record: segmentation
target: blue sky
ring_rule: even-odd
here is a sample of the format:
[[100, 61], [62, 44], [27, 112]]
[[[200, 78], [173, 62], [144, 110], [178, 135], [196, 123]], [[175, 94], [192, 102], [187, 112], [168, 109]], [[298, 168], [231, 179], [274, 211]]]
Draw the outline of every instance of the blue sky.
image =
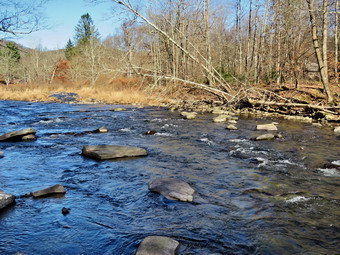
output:
[[52, 50], [64, 48], [68, 40], [73, 38], [74, 33], [74, 29], [82, 14], [88, 13], [90, 14], [94, 22], [100, 33], [102, 38], [104, 38], [116, 32], [120, 23], [119, 15], [121, 14], [121, 9], [119, 10], [113, 11], [112, 7], [117, 6], [109, 1], [95, 5], [83, 0], [50, 0], [45, 6], [43, 10], [43, 14], [46, 20], [43, 25], [47, 26], [48, 28], [28, 35], [24, 35], [19, 38], [15, 39], [15, 41], [27, 47], [34, 48], [41, 47], [46, 50]]

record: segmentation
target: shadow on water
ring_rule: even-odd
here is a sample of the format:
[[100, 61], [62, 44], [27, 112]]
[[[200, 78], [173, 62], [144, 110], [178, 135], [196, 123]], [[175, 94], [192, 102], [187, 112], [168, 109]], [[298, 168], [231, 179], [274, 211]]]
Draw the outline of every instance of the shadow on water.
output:
[[[14, 254], [19, 251], [28, 254], [134, 254], [142, 238], [151, 235], [169, 236], [181, 242], [180, 254], [335, 254], [339, 250], [340, 194], [340, 169], [323, 168], [324, 164], [339, 160], [340, 142], [330, 128], [319, 128], [311, 125], [277, 120], [283, 140], [256, 142], [249, 139], [263, 133], [255, 130], [256, 124], [272, 122], [258, 119], [241, 119], [238, 123], [239, 131], [227, 131], [225, 125], [211, 122], [212, 115], [201, 115], [198, 119], [189, 121], [181, 119], [178, 113], [172, 113], [156, 108], [135, 109], [131, 106], [124, 112], [110, 111], [116, 106], [108, 105], [77, 105], [0, 101], [2, 112], [0, 119], [0, 133], [31, 127], [37, 130], [38, 140], [33, 142], [1, 143], [0, 148], [6, 155], [0, 159], [0, 189], [18, 196], [59, 183], [65, 186], [67, 193], [60, 198], [46, 197], [40, 199], [18, 198], [16, 205], [0, 211], [0, 254]], [[157, 177], [175, 177], [187, 182], [196, 189], [201, 199], [199, 203], [190, 204], [169, 200], [148, 190], [148, 182]], [[113, 144], [146, 147], [150, 156], [116, 160], [98, 161], [80, 156], [82, 146], [91, 144]], [[102, 126], [108, 127], [109, 133], [88, 132]], [[61, 211], [63, 207], [71, 208], [70, 213], [64, 216]], [[156, 130], [155, 135], [144, 135], [149, 130]]]

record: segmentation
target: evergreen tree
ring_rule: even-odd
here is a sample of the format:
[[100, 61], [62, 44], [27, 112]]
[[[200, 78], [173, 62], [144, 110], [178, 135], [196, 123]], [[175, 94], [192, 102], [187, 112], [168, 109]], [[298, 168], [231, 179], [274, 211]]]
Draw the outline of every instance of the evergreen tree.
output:
[[65, 47], [65, 56], [67, 60], [71, 60], [71, 59], [75, 54], [75, 49], [73, 44], [71, 40], [72, 39], [69, 39]]
[[19, 49], [15, 43], [13, 42], [8, 42], [5, 47], [2, 51], [1, 53], [3, 56], [7, 56], [9, 60], [15, 63], [19, 62], [20, 58], [21, 58], [20, 54]]
[[19, 48], [17, 47], [15, 43], [11, 42], [8, 42], [4, 48], [0, 51], [0, 73], [4, 79], [7, 85], [15, 78], [18, 72], [19, 62], [21, 57], [20, 56]]
[[77, 46], [85, 45], [89, 43], [92, 39], [98, 41], [99, 39], [99, 34], [98, 30], [94, 27], [93, 21], [91, 17], [87, 12], [86, 14], [82, 15], [80, 20], [75, 28], [75, 41]]

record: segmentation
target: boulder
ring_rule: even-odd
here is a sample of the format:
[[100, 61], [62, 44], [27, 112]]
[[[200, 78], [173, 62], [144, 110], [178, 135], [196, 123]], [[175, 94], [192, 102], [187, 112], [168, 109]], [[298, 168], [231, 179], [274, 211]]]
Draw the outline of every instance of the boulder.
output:
[[195, 119], [197, 115], [197, 113], [195, 112], [188, 112], [184, 111], [179, 114], [186, 119]]
[[218, 116], [214, 118], [213, 117], [213, 122], [218, 123], [222, 122], [226, 122], [227, 120], [228, 117], [229, 119], [229, 115], [220, 115]]
[[64, 194], [66, 193], [65, 189], [62, 185], [58, 184], [38, 191], [32, 192], [31, 195], [35, 198], [45, 196], [56, 194]]
[[227, 126], [226, 129], [233, 130], [237, 130], [238, 129], [235, 125], [231, 124]]
[[101, 160], [120, 158], [127, 157], [145, 156], [149, 154], [148, 153], [145, 149], [137, 147], [128, 146], [110, 145], [87, 145], [89, 146], [84, 146], [82, 150], [82, 155]]
[[336, 134], [340, 134], [340, 126], [336, 126], [334, 129], [334, 131]]
[[178, 251], [180, 244], [179, 242], [175, 240], [168, 237], [158, 236], [150, 236], [145, 238], [139, 246], [136, 255], [174, 255], [178, 254]]
[[161, 194], [165, 197], [170, 200], [177, 200], [185, 202], [192, 202], [194, 198], [193, 199], [193, 195], [195, 191], [189, 184], [183, 181], [177, 179], [171, 178], [158, 178], [153, 180], [149, 183], [149, 187], [150, 191]]
[[273, 131], [277, 131], [278, 130], [276, 126], [274, 126], [276, 125], [272, 123], [270, 124], [265, 124], [257, 125], [256, 129], [259, 130]]
[[271, 134], [264, 134], [262, 135], [261, 135], [255, 138], [256, 141], [267, 140], [273, 140], [275, 137], [275, 135]]
[[0, 190], [0, 210], [14, 203], [15, 201], [15, 196], [10, 194], [6, 194], [6, 193]]
[[32, 128], [27, 128], [29, 129], [18, 130], [20, 131], [15, 131], [4, 134], [0, 136], [0, 142], [15, 141], [21, 141], [23, 137], [30, 135], [34, 135], [36, 134], [36, 130]]

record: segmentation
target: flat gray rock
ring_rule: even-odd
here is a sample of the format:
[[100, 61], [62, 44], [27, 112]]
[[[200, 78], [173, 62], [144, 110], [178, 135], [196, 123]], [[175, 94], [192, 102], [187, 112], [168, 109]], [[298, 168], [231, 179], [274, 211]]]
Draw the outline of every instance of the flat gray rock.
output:
[[261, 130], [272, 131], [276, 131], [278, 130], [276, 126], [277, 125], [271, 124], [260, 124], [262, 125], [257, 125], [257, 130]]
[[38, 191], [36, 191], [31, 193], [33, 197], [40, 197], [49, 195], [58, 194], [62, 194], [66, 193], [65, 189], [62, 185], [58, 184]]
[[267, 140], [272, 140], [276, 137], [275, 136], [274, 134], [264, 134], [262, 135], [261, 135], [255, 138], [256, 141]]
[[175, 240], [168, 237], [158, 236], [150, 236], [145, 238], [139, 246], [136, 255], [174, 255], [178, 254], [178, 251], [180, 244], [179, 242]]
[[30, 135], [34, 135], [36, 134], [36, 130], [32, 128], [27, 128], [29, 129], [25, 129], [11, 132], [4, 134], [0, 136], [0, 142], [13, 141], [21, 141], [23, 137]]
[[15, 199], [15, 196], [10, 194], [6, 194], [6, 193], [0, 190], [0, 210], [14, 203]]
[[148, 155], [148, 153], [145, 149], [137, 147], [128, 146], [108, 145], [90, 145], [88, 146], [84, 146], [82, 150], [82, 155], [101, 160], [128, 157], [144, 156]]
[[185, 202], [192, 202], [194, 198], [193, 199], [193, 195], [195, 191], [189, 184], [183, 181], [177, 179], [171, 178], [158, 178], [153, 180], [149, 183], [149, 187], [150, 191], [158, 193], [171, 200], [177, 200]]

